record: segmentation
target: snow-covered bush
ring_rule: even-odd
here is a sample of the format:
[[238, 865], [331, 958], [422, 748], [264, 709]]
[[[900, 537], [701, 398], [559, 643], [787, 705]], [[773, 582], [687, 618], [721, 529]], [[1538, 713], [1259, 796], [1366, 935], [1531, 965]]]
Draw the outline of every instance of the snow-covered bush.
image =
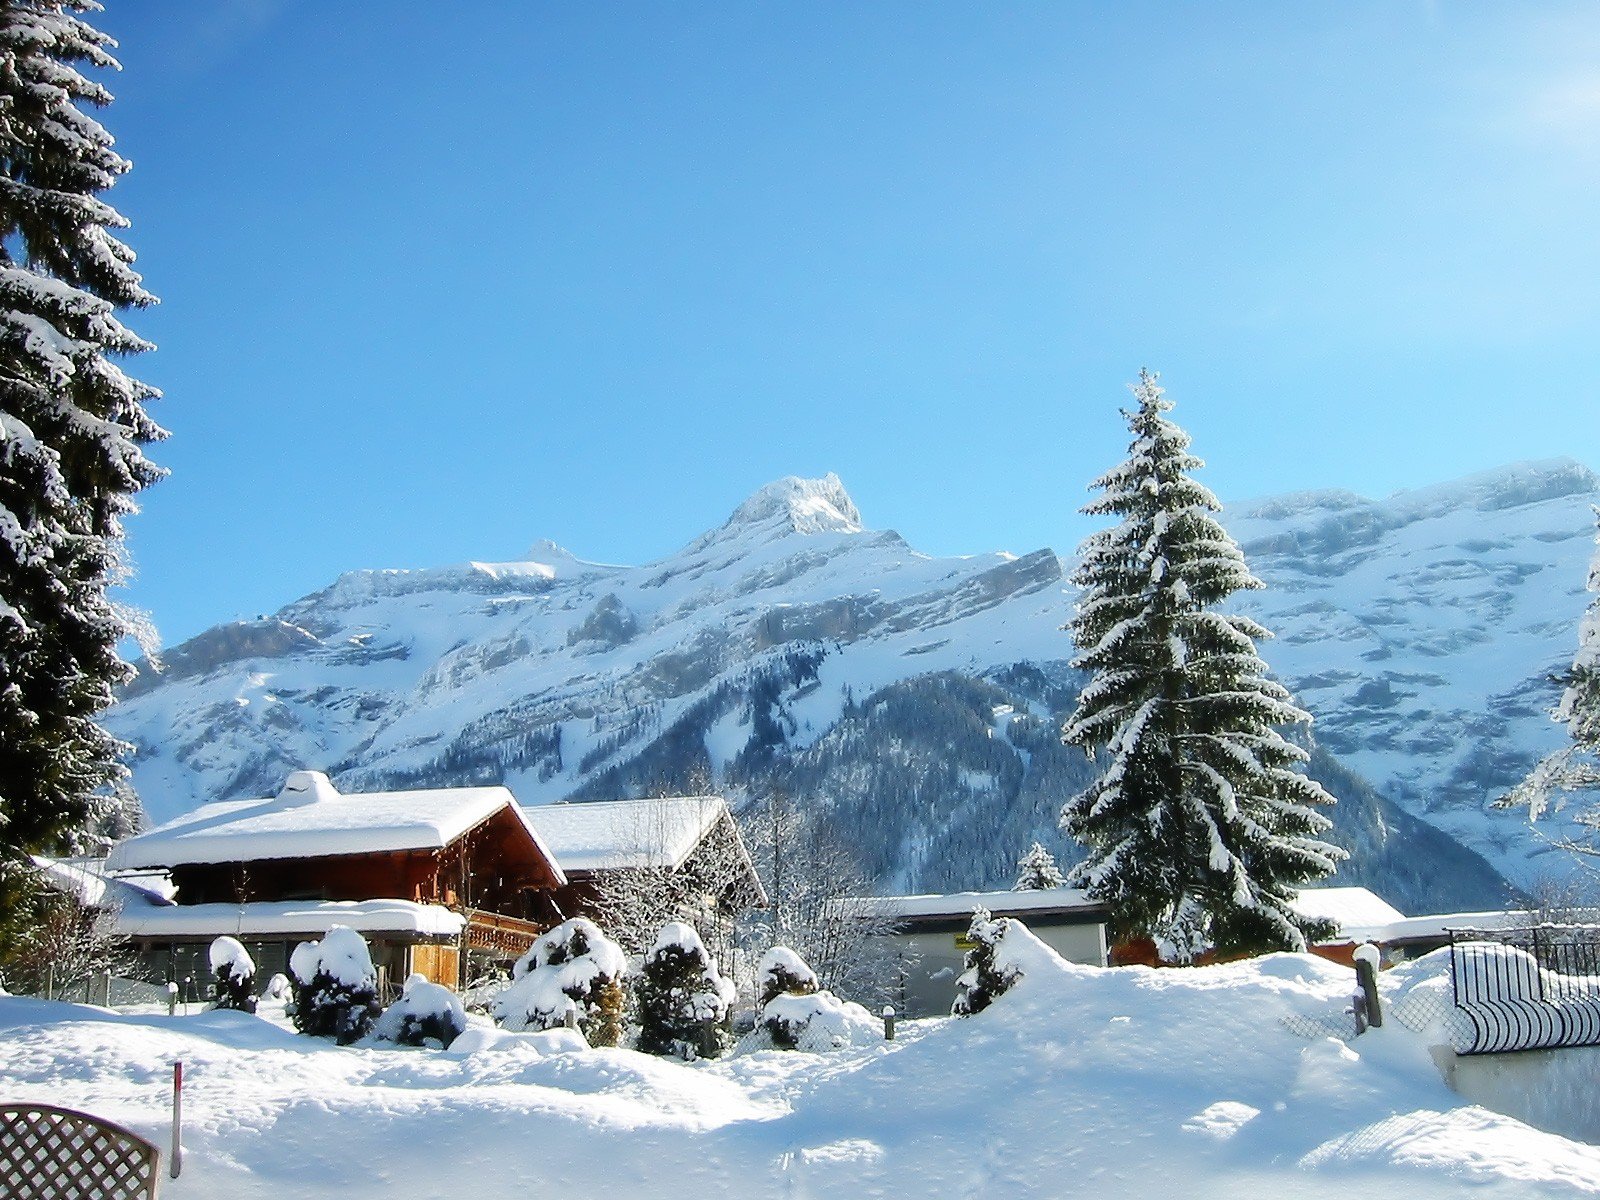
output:
[[243, 945], [233, 937], [223, 936], [212, 941], [209, 950], [209, 961], [212, 974], [212, 1000], [215, 1008], [255, 1013], [257, 1006], [255, 991], [256, 973], [255, 963]]
[[774, 998], [784, 994], [807, 995], [817, 992], [819, 985], [818, 977], [798, 954], [787, 946], [774, 946], [764, 953], [757, 967], [758, 1007], [764, 1009]]
[[731, 984], [720, 975], [716, 964], [693, 929], [680, 922], [667, 923], [644, 958], [636, 989], [639, 1025], [637, 1048], [646, 1053], [684, 1057], [710, 1057], [721, 1053], [727, 1042], [729, 1017], [735, 993]]
[[777, 995], [764, 1006], [759, 1016], [758, 1029], [766, 1035], [774, 1049], [820, 1052], [849, 1046], [874, 1044], [883, 1040], [883, 1025], [859, 1004], [841, 1000], [827, 990], [808, 993], [785, 993]]
[[270, 978], [263, 992], [263, 996], [275, 1000], [286, 1000], [292, 998], [292, 987], [289, 979], [284, 973], [275, 973]]
[[541, 935], [513, 968], [513, 983], [493, 1001], [493, 1016], [504, 1028], [514, 1031], [551, 1029], [563, 1024], [569, 1008], [576, 1007], [579, 1026], [592, 1045], [615, 1046], [621, 1038], [625, 995], [622, 984], [627, 962], [619, 946], [589, 920], [574, 917]]
[[380, 1040], [408, 1046], [430, 1046], [437, 1049], [447, 1048], [466, 1028], [465, 1012], [460, 998], [448, 988], [432, 982], [420, 973], [410, 976], [399, 999], [381, 1014], [373, 1028], [373, 1036]]
[[975, 946], [966, 953], [963, 972], [957, 982], [958, 992], [952, 1008], [953, 1015], [968, 1016], [981, 1012], [1030, 972], [1049, 969], [1051, 964], [1061, 964], [1060, 956], [1040, 940], [1020, 920], [1005, 917], [995, 918], [986, 910], [977, 908], [967, 934]]
[[376, 975], [365, 940], [355, 930], [335, 925], [320, 942], [300, 943], [290, 957], [290, 971], [295, 980], [293, 1021], [298, 1032], [314, 1036], [333, 1036], [341, 1046], [356, 1041], [369, 1031], [379, 1011], [376, 993]]

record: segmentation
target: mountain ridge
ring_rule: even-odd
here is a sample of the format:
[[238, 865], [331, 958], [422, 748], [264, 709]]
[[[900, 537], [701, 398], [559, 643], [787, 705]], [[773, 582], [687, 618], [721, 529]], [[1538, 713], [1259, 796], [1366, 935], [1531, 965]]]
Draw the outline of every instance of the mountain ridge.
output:
[[[881, 876], [903, 887], [1003, 884], [1010, 839], [1038, 835], [1069, 857], [1052, 815], [1087, 769], [1049, 747], [1074, 691], [1067, 634], [1073, 596], [1054, 550], [931, 558], [891, 532], [868, 529], [841, 481], [832, 476], [774, 480], [677, 552], [640, 566], [592, 563], [544, 541], [522, 562], [347, 573], [264, 620], [215, 627], [169, 651], [165, 676], [142, 670], [109, 717], [113, 730], [136, 745], [134, 784], [157, 817], [209, 799], [272, 791], [290, 768], [321, 767], [350, 789], [392, 783], [507, 782], [527, 803], [634, 792], [708, 778], [737, 798], [782, 783], [861, 831]], [[1261, 500], [1223, 513], [1268, 588], [1236, 604], [1280, 635], [1261, 651], [1317, 719], [1321, 744], [1400, 808], [1363, 801], [1362, 841], [1394, 877], [1405, 875], [1381, 826], [1403, 811], [1495, 865], [1469, 871], [1487, 895], [1498, 871], [1525, 888], [1543, 868], [1522, 826], [1484, 808], [1486, 794], [1555, 741], [1539, 677], [1575, 646], [1589, 499], [1600, 499], [1597, 477], [1572, 459], [1520, 464], [1377, 502], [1333, 492], [1345, 528], [1315, 492]], [[919, 727], [944, 729], [963, 749], [946, 764]], [[1429, 838], [1415, 829], [1393, 836], [1417, 845]]]

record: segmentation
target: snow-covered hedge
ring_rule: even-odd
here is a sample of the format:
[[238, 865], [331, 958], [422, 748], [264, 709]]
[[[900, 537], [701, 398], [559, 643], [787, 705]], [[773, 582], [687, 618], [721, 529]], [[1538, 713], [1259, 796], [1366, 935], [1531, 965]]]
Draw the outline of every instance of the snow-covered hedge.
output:
[[512, 984], [495, 999], [491, 1009], [496, 1020], [509, 1031], [544, 1030], [563, 1025], [568, 1009], [576, 1007], [579, 1026], [591, 1045], [617, 1045], [622, 1035], [625, 995], [622, 984], [627, 962], [619, 946], [589, 920], [575, 917], [542, 934], [514, 966]]
[[212, 973], [211, 998], [215, 1008], [235, 1010], [252, 1013], [258, 1008], [255, 987], [257, 973], [255, 963], [243, 945], [233, 937], [223, 936], [214, 940], [209, 947], [209, 963]]
[[334, 926], [320, 942], [300, 943], [292, 953], [289, 966], [295, 983], [293, 1023], [299, 1032], [315, 1036], [332, 1036], [343, 1046], [368, 1034], [379, 1010], [376, 992], [376, 975], [366, 943], [359, 933], [344, 926]]
[[764, 1033], [772, 1048], [821, 1052], [851, 1046], [874, 1044], [883, 1040], [883, 1025], [861, 1005], [841, 1000], [827, 990], [803, 994], [789, 993], [779, 994], [763, 1006], [758, 1021], [758, 1032]]
[[402, 1045], [447, 1048], [466, 1028], [465, 1012], [460, 998], [448, 988], [430, 981], [422, 974], [413, 974], [406, 982], [402, 996], [378, 1017], [373, 1029], [374, 1038]]
[[774, 998], [785, 994], [804, 995], [815, 993], [819, 986], [818, 978], [797, 952], [786, 946], [773, 946], [764, 953], [757, 966], [758, 1007], [764, 1009]]
[[1033, 970], [1045, 970], [1061, 962], [1061, 958], [1015, 918], [995, 918], [980, 907], [975, 913], [967, 935], [976, 945], [966, 953], [963, 972], [957, 981], [958, 991], [951, 1011], [955, 1016], [970, 1016], [981, 1012]]
[[637, 986], [639, 1028], [637, 1048], [646, 1053], [690, 1058], [715, 1056], [727, 1047], [730, 1010], [735, 997], [733, 985], [721, 976], [716, 963], [692, 928], [680, 922], [667, 923], [644, 958]]

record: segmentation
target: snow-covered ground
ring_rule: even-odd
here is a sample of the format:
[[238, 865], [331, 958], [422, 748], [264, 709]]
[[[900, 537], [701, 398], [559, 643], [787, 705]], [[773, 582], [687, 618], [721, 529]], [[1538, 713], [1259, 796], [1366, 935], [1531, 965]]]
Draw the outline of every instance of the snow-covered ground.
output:
[[[1352, 972], [1307, 956], [1275, 955], [1245, 963], [1192, 970], [1100, 969], [1046, 963], [979, 1017], [906, 1023], [897, 1041], [820, 1055], [768, 1051], [686, 1066], [625, 1051], [577, 1049], [566, 1030], [528, 1036], [469, 1030], [470, 1053], [335, 1046], [291, 1034], [271, 1020], [224, 1011], [181, 1017], [130, 1015], [28, 999], [0, 998], [0, 1096], [83, 1107], [165, 1142], [170, 1062], [186, 1062], [185, 1171], [162, 1187], [168, 1197], [528, 1197], [869, 1197], [1210, 1197], [1457, 1196], [1469, 1184], [1488, 1197], [1600, 1193], [1600, 1150], [1467, 1104], [1443, 1085], [1422, 1036], [1396, 1021], [1353, 1041], [1308, 1040], [1287, 1030], [1282, 1017], [1338, 1015], [1351, 990]], [[1446, 964], [1438, 957], [1386, 974], [1388, 991], [1435, 987]]]

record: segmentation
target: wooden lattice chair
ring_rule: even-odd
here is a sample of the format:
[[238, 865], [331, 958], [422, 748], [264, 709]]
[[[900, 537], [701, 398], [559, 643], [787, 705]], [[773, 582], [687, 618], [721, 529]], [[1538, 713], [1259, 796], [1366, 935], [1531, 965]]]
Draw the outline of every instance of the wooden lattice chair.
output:
[[84, 1113], [48, 1105], [32, 1104], [0, 1104], [0, 1195], [10, 1200], [156, 1200], [161, 1155], [157, 1147], [131, 1131]]

